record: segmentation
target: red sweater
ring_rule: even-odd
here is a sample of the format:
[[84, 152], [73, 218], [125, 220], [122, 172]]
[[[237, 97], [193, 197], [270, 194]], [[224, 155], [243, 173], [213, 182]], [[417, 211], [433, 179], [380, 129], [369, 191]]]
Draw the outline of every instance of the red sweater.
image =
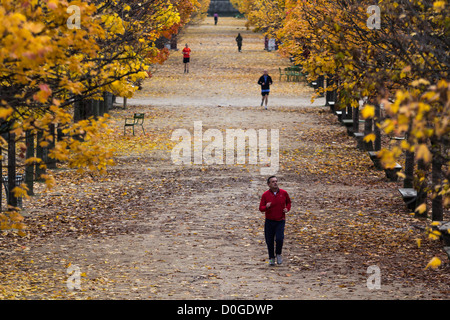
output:
[[184, 47], [182, 51], [184, 59], [185, 58], [189, 58], [190, 56], [191, 49], [189, 48]]
[[[279, 189], [276, 195], [269, 189], [269, 190], [265, 192], [262, 196], [259, 208], [260, 212], [265, 212], [266, 219], [278, 221], [285, 220], [285, 214], [282, 210], [286, 207], [289, 212], [291, 208], [291, 201], [289, 196], [287, 192], [283, 189]], [[271, 202], [270, 208], [266, 208], [266, 204]]]

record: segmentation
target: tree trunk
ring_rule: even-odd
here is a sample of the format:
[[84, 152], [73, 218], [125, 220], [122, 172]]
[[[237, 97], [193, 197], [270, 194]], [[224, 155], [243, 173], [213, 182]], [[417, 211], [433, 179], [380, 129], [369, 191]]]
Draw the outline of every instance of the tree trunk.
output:
[[[432, 199], [432, 221], [443, 221], [443, 202], [442, 195], [437, 195], [442, 189], [441, 184], [442, 186], [442, 167], [443, 163], [438, 150], [433, 153], [432, 164], [432, 185], [434, 189]], [[437, 189], [436, 186], [440, 186]]]
[[57, 130], [57, 141], [62, 141], [64, 137], [64, 134], [62, 129], [58, 127]]
[[110, 109], [112, 109], [114, 101], [114, 97], [112, 93], [108, 92], [105, 94], [107, 94], [107, 98], [105, 106], [105, 113], [109, 113]]
[[13, 189], [15, 188], [16, 174], [16, 150], [15, 133], [8, 133], [8, 193], [7, 197], [9, 206], [17, 207], [17, 199], [14, 195]]
[[100, 112], [99, 108], [100, 102], [99, 100], [90, 100], [92, 111], [92, 115], [96, 120], [99, 116]]
[[105, 112], [106, 101], [105, 98], [105, 94], [101, 95], [103, 96], [103, 100], [98, 100], [98, 112], [99, 116], [103, 116]]
[[88, 119], [92, 116], [96, 117], [97, 115], [98, 117], [98, 104], [95, 102], [99, 100], [84, 99], [74, 103], [74, 122], [79, 122], [77, 121]]
[[[372, 119], [370, 118], [366, 119], [365, 118], [364, 129], [364, 136], [366, 136], [371, 133], [372, 133]], [[364, 142], [365, 150], [368, 151], [373, 151], [373, 145], [372, 141], [368, 141], [370, 142]]]
[[[427, 193], [426, 189], [427, 185], [427, 177], [428, 165], [421, 159], [419, 159], [418, 162], [417, 179], [418, 177], [417, 185], [418, 183], [417, 191], [416, 208], [422, 204], [427, 204]], [[422, 213], [420, 213], [416, 212], [416, 217], [426, 218], [427, 216], [427, 210], [426, 210]]]
[[325, 77], [324, 75], [320, 75], [317, 80], [317, 87], [316, 89], [321, 92], [320, 93], [319, 96], [322, 97], [324, 96], [323, 90], [324, 86]]
[[74, 116], [73, 118], [75, 123], [80, 121], [81, 119], [82, 121], [82, 112], [81, 101], [78, 101], [74, 102]]
[[178, 34], [174, 34], [174, 36], [173, 34], [170, 40], [170, 49], [173, 50], [177, 50]]
[[0, 148], [0, 212], [2, 212], [2, 199], [3, 179], [3, 159], [2, 148]]
[[415, 155], [414, 152], [406, 151], [405, 154], [405, 177], [403, 185], [404, 188], [413, 188], [414, 174], [414, 159]]
[[358, 133], [359, 131], [359, 106], [358, 106], [354, 108], [353, 113], [353, 133]]
[[46, 173], [46, 172], [45, 168], [41, 168], [41, 164], [46, 164], [47, 160], [46, 152], [45, 148], [44, 148], [40, 146], [40, 142], [41, 142], [43, 137], [43, 133], [39, 131], [38, 131], [37, 135], [36, 148], [36, 157], [42, 160], [41, 161], [40, 163], [36, 163], [35, 167], [36, 177], [36, 181], [42, 181], [41, 175]]
[[353, 107], [351, 106], [347, 106], [346, 117], [346, 119], [352, 119], [353, 117]]
[[107, 92], [103, 92], [102, 96], [103, 98], [103, 100], [100, 100], [99, 103], [99, 116], [101, 116], [103, 117], [106, 112], [108, 100], [108, 94]]
[[[48, 149], [47, 147], [47, 151], [55, 148], [55, 137], [56, 139], [55, 130], [55, 126], [54, 124], [50, 124], [49, 127], [50, 134], [52, 138], [52, 141], [51, 139]], [[48, 166], [46, 166], [50, 169], [55, 169], [57, 168], [56, 163], [56, 159], [49, 157], [48, 158]]]
[[328, 76], [326, 79], [326, 90], [325, 94], [326, 100], [325, 106], [330, 106], [331, 111], [334, 112], [334, 106], [333, 104], [329, 104], [330, 101], [333, 101], [333, 91], [329, 90], [329, 88], [333, 86], [333, 81], [332, 76]]
[[100, 112], [100, 116], [104, 116], [105, 113], [109, 113], [109, 109], [112, 108], [113, 104], [113, 96], [112, 94], [108, 92], [104, 92], [103, 95], [103, 107], [101, 111]]
[[[27, 186], [28, 190], [28, 195], [34, 195], [34, 183], [33, 185], [34, 177], [34, 164], [30, 164], [25, 166], [25, 182]], [[34, 145], [34, 137], [31, 133], [30, 131], [26, 131], [26, 159], [28, 159], [34, 157], [35, 148]]]
[[380, 106], [377, 102], [375, 105], [375, 110], [374, 127], [373, 129], [375, 134], [374, 151], [378, 151], [381, 150], [381, 131], [379, 126], [381, 122], [381, 113]]

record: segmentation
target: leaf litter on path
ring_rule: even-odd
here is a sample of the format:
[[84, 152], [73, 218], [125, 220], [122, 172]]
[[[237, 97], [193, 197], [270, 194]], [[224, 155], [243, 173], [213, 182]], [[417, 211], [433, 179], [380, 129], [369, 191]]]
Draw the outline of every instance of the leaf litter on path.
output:
[[[115, 109], [111, 111], [113, 134], [104, 142], [116, 148], [115, 165], [103, 176], [81, 175], [64, 167], [53, 171], [59, 184], [53, 191], [45, 192], [37, 185], [37, 195], [24, 201], [27, 235], [21, 238], [10, 232], [0, 235], [2, 266], [0, 270], [0, 299], [316, 299], [440, 299], [448, 297], [447, 262], [435, 270], [425, 270], [428, 261], [440, 252], [439, 245], [420, 234], [412, 225], [424, 225], [409, 215], [396, 191], [402, 182], [387, 182], [383, 172], [375, 171], [366, 154], [357, 150], [354, 142], [325, 107], [306, 105], [278, 105], [266, 111], [254, 105], [217, 108], [194, 103], [178, 107], [169, 102], [186, 97], [201, 101], [216, 92], [224, 99], [232, 93], [257, 102], [260, 95], [253, 93], [253, 83], [262, 68], [276, 69], [289, 64], [287, 60], [263, 50], [260, 35], [243, 31], [249, 40], [243, 60], [237, 62], [230, 37], [244, 21], [224, 17], [220, 33], [212, 32], [208, 22], [187, 30], [184, 39], [197, 48], [197, 64], [188, 78], [176, 73], [181, 66], [176, 52], [144, 86], [139, 97], [168, 99], [168, 105], [130, 105], [127, 110]], [[193, 133], [193, 121], [202, 121], [204, 130], [212, 128], [225, 132], [226, 128], [255, 129], [280, 129], [280, 168], [277, 174], [281, 187], [289, 192], [294, 206], [287, 218], [283, 265], [271, 269], [267, 264], [263, 216], [258, 210], [260, 195], [268, 188], [257, 164], [217, 165], [176, 165], [171, 161], [170, 152], [174, 145], [170, 135], [177, 129], [185, 129]], [[135, 112], [146, 112], [145, 135], [137, 127], [135, 136], [123, 133], [123, 120]], [[312, 92], [303, 84], [279, 83], [277, 91], [306, 102]], [[379, 266], [381, 273], [381, 290], [368, 290], [368, 266]], [[71, 276], [68, 272], [70, 265], [80, 269], [80, 289], [70, 290], [67, 284]], [[420, 248], [416, 245], [418, 237], [422, 239]], [[226, 38], [229, 43], [216, 45]]]

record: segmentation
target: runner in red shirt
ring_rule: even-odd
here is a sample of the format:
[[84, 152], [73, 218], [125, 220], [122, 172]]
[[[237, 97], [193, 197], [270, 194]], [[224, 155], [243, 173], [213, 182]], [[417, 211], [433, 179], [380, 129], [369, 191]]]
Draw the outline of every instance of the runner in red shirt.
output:
[[[278, 265], [282, 263], [282, 256], [281, 256], [284, 237], [285, 218], [285, 214], [291, 210], [291, 201], [288, 193], [284, 190], [278, 188], [277, 179], [275, 176], [270, 176], [267, 181], [269, 188], [262, 196], [259, 208], [260, 211], [265, 213], [265, 238], [269, 255], [269, 265], [275, 265], [275, 253]], [[276, 241], [276, 249], [274, 253], [274, 238]]]
[[191, 50], [188, 46], [188, 44], [186, 44], [182, 51], [183, 57], [183, 62], [185, 67], [184, 68], [184, 73], [189, 73], [189, 69], [190, 55]]

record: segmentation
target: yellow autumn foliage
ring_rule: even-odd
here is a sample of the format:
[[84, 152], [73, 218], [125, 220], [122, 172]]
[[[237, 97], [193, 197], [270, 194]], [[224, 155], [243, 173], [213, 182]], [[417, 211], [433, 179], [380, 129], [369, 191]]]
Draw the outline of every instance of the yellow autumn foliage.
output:
[[[49, 148], [49, 157], [66, 163], [70, 167], [81, 171], [105, 172], [107, 167], [113, 165], [114, 149], [103, 143], [111, 132], [108, 128], [109, 119], [108, 115], [74, 121], [73, 110], [75, 102], [88, 99], [102, 100], [104, 91], [123, 97], [131, 97], [138, 88], [137, 83], [150, 75], [150, 65], [163, 62], [167, 57], [167, 50], [157, 48], [154, 42], [163, 37], [168, 38], [189, 22], [191, 15], [199, 13], [204, 14], [209, 1], [185, 0], [180, 1], [158, 0], [145, 3], [112, 1], [96, 2], [71, 1], [3, 0], [0, 4], [0, 66], [0, 120], [8, 122], [10, 132], [15, 133], [17, 140], [24, 139], [25, 131], [33, 136], [42, 132], [43, 138], [37, 142], [39, 146]], [[53, 133], [49, 132], [50, 127], [61, 129], [65, 137], [59, 141], [54, 141]], [[37, 164], [45, 169], [46, 164], [36, 156], [25, 160], [26, 165]], [[8, 216], [0, 215], [0, 227], [4, 228], [13, 221]], [[55, 184], [55, 179], [49, 174], [42, 176], [49, 189]], [[81, 13], [78, 25], [68, 6], [78, 8]], [[27, 187], [21, 186], [14, 189], [15, 196], [26, 196]]]

